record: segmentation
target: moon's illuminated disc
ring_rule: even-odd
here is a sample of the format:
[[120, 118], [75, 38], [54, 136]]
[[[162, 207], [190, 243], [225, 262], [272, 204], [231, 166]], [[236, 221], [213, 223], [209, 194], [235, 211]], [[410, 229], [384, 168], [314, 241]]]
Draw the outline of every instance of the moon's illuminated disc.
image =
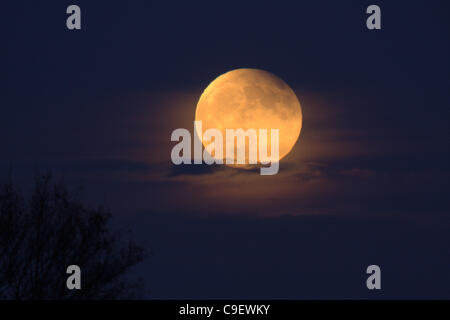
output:
[[[204, 132], [209, 129], [219, 129], [225, 139], [227, 129], [267, 129], [268, 135], [267, 149], [270, 154], [270, 129], [279, 129], [279, 156], [277, 160], [281, 159], [289, 153], [298, 139], [302, 125], [302, 113], [300, 104], [297, 97], [291, 88], [282, 80], [273, 74], [259, 69], [236, 69], [221, 75], [211, 82], [201, 95], [196, 108], [195, 121], [202, 121], [202, 131]], [[248, 160], [248, 147], [245, 156]], [[208, 143], [202, 141], [205, 148]]]

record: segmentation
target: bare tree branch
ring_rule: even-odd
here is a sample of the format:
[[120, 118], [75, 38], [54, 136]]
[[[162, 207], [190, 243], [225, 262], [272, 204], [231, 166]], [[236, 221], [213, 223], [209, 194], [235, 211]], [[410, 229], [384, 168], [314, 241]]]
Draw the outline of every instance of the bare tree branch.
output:
[[[50, 174], [36, 177], [34, 190], [29, 201], [25, 201], [10, 180], [0, 189], [0, 298], [5, 299], [120, 299], [138, 294], [136, 283], [130, 283], [125, 277], [130, 268], [141, 262], [145, 256], [144, 249], [124, 238], [122, 233], [111, 231], [109, 225], [111, 214], [103, 208], [92, 209], [71, 198], [64, 184], [52, 184]], [[70, 290], [66, 288], [66, 268], [73, 264], [80, 266], [82, 273], [82, 290]]]

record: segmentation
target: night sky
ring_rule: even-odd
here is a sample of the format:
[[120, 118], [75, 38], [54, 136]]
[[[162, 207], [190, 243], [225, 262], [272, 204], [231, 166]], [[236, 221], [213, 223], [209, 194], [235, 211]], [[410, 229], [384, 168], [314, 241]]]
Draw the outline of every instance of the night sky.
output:
[[[127, 226], [152, 255], [133, 270], [133, 276], [142, 278], [148, 289], [147, 298], [450, 298], [449, 108], [450, 104], [450, 8], [447, 1], [309, 1], [233, 4], [219, 1], [204, 7], [189, 1], [158, 6], [147, 1], [75, 1], [8, 1], [2, 4], [1, 31], [0, 178], [5, 178], [12, 166], [14, 179], [23, 186], [30, 185], [35, 170], [49, 170], [75, 188], [82, 187], [81, 196], [90, 206], [103, 205], [111, 210], [116, 226]], [[218, 76], [236, 68], [259, 68], [277, 75], [293, 88], [302, 105], [303, 126], [299, 140], [289, 155], [281, 161], [279, 174], [272, 176], [218, 165], [174, 166], [169, 156], [174, 143], [169, 140], [173, 129], [186, 128], [192, 132], [195, 108], [203, 89]], [[81, 6], [82, 30], [72, 32], [66, 28], [66, 7], [72, 3]], [[366, 287], [366, 268], [373, 263], [382, 269], [382, 291], [369, 291]], [[382, 13], [382, 30], [369, 31], [366, 27], [366, 7], [378, 3]]]

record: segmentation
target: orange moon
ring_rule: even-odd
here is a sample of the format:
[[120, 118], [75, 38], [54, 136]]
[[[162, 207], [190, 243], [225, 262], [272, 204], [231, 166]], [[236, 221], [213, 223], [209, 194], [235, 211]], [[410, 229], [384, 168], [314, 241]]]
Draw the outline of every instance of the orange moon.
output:
[[[225, 129], [268, 129], [268, 139], [270, 139], [270, 129], [279, 129], [279, 160], [285, 157], [291, 150], [299, 137], [302, 126], [302, 112], [300, 103], [294, 92], [283, 80], [271, 73], [258, 69], [243, 68], [230, 71], [221, 75], [211, 82], [203, 92], [198, 102], [195, 114], [195, 121], [202, 121], [203, 131], [210, 129], [219, 129], [225, 137]], [[267, 146], [270, 153], [270, 140]], [[202, 142], [206, 147], [206, 142]]]

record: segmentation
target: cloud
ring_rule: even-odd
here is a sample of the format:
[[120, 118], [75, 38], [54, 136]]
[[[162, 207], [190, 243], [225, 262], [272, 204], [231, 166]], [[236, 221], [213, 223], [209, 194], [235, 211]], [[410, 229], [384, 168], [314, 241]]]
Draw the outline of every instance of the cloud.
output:
[[188, 176], [204, 175], [208, 174], [212, 174], [220, 170], [224, 170], [222, 165], [208, 165], [203, 163], [201, 164], [191, 164], [171, 165], [167, 174], [167, 177], [174, 177], [187, 175]]

